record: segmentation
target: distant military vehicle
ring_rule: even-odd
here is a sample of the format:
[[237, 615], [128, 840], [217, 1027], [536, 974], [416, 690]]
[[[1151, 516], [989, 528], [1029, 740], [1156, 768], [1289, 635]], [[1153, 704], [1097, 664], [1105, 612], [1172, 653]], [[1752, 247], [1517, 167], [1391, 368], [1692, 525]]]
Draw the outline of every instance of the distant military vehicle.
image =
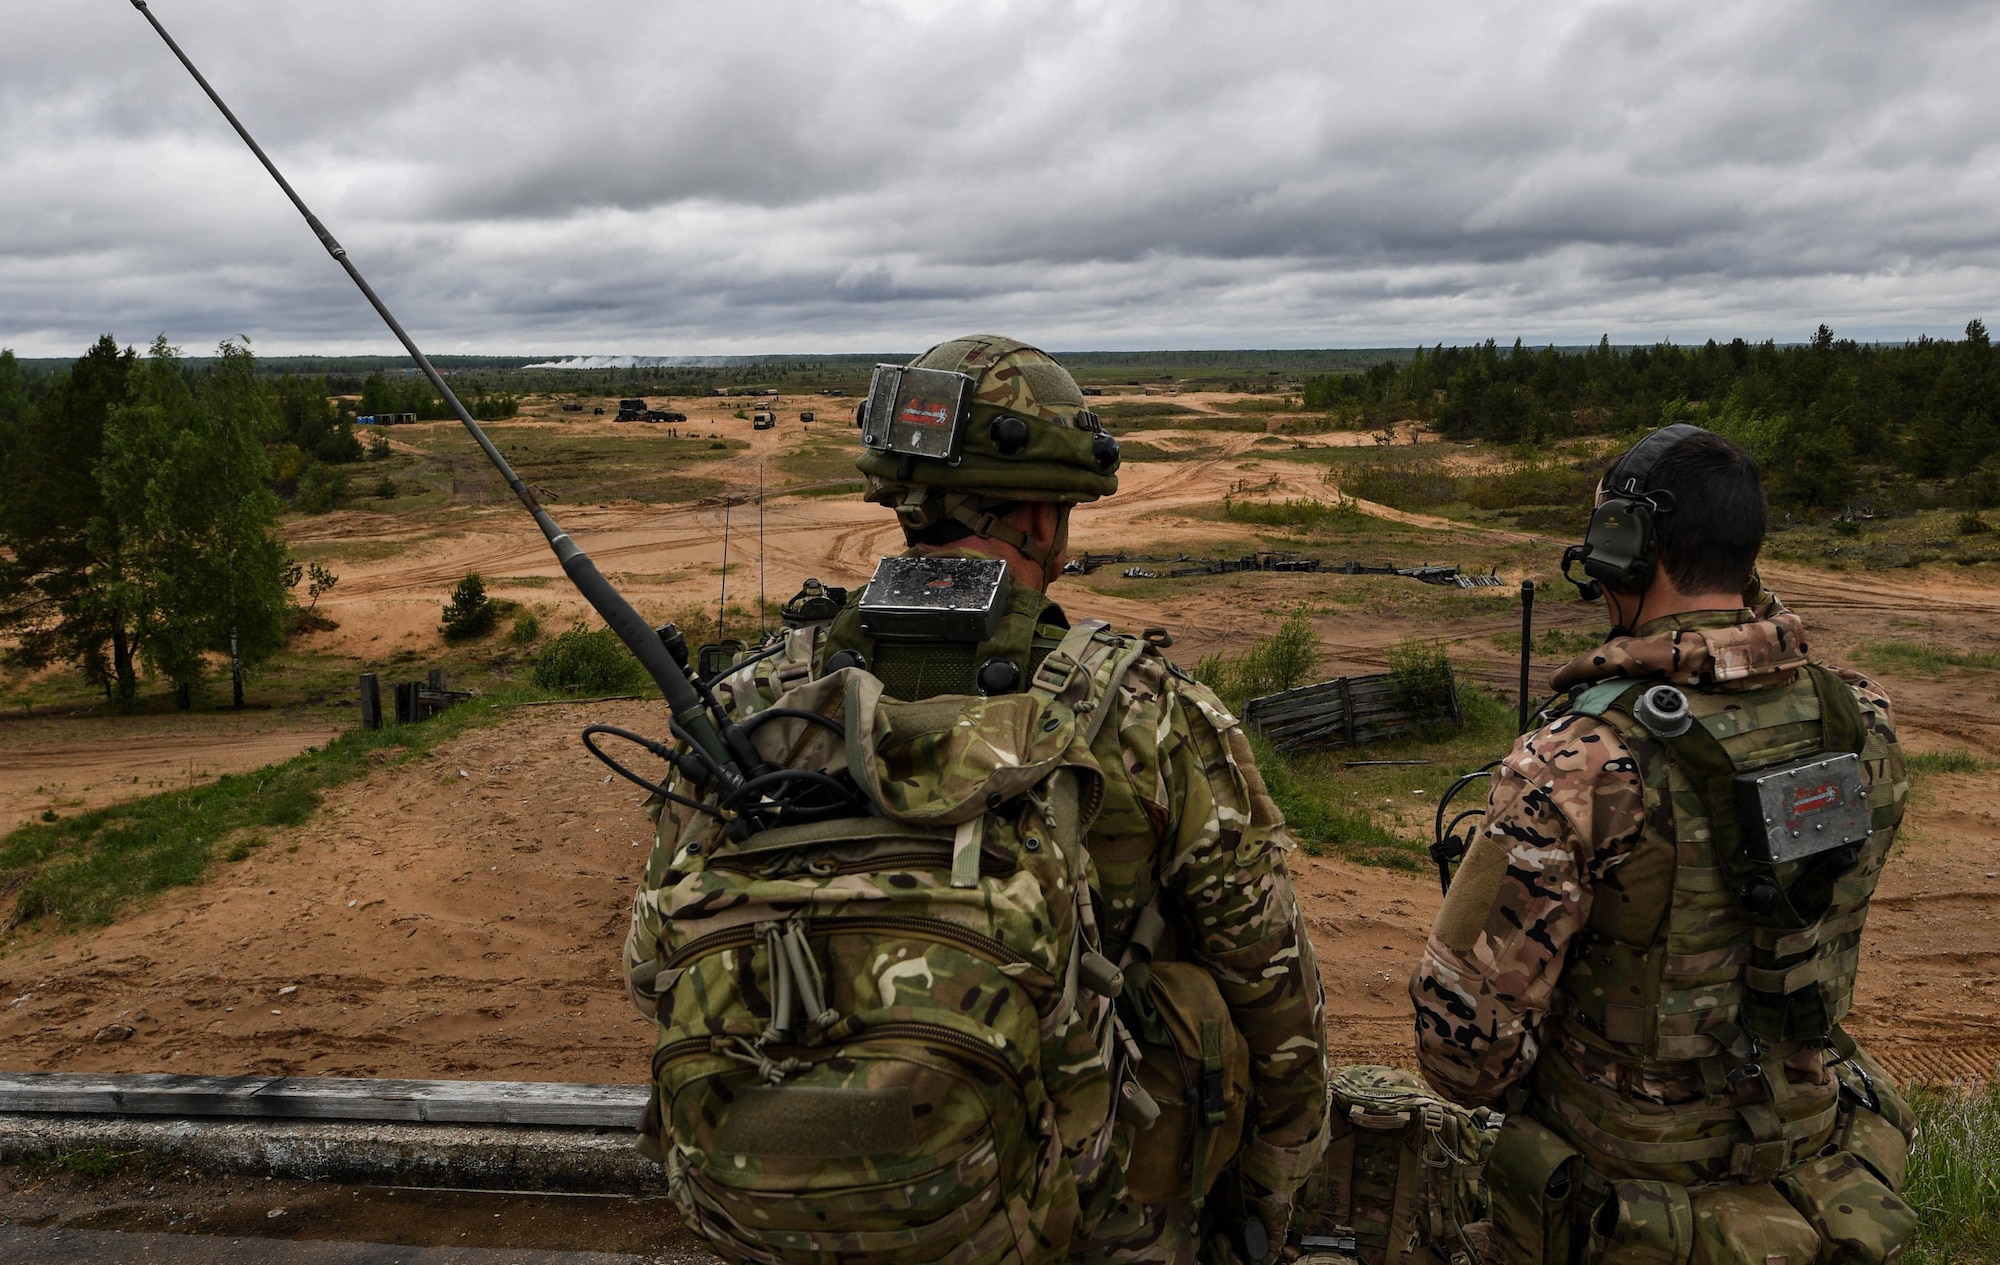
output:
[[646, 409], [640, 415], [639, 420], [647, 422], [683, 423], [688, 419], [684, 413], [672, 410]]
[[616, 420], [621, 421], [638, 421], [649, 408], [647, 401], [642, 398], [621, 399]]
[[601, 416], [605, 413], [605, 409], [601, 406], [597, 406], [592, 409], [593, 414]]
[[561, 405], [561, 411], [566, 412], [582, 412], [584, 405], [574, 402], [566, 402]]
[[815, 420], [815, 413], [811, 410], [800, 411], [799, 420], [803, 422], [811, 422]]
[[758, 430], [774, 429], [776, 425], [776, 418], [774, 413], [767, 410], [759, 409], [752, 414], [753, 429]]

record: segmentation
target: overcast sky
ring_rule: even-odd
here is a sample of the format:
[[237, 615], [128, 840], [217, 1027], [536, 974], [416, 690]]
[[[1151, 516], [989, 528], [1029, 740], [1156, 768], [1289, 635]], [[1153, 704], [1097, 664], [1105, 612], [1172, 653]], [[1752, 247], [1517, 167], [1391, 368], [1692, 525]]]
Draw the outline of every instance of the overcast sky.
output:
[[[960, 332], [999, 330], [1057, 349], [1377, 346], [1524, 336], [1531, 342], [1747, 336], [1802, 340], [1822, 319], [1849, 337], [1955, 335], [1969, 317], [2000, 318], [1999, 5], [1988, 3], [1598, 3], [1064, 2], [416, 0], [152, 0], [157, 12], [429, 351], [678, 354], [912, 349]], [[241, 332], [262, 352], [364, 352], [394, 347], [376, 319], [128, 0], [0, 0], [0, 343], [24, 355], [76, 355], [101, 331], [141, 344], [160, 331], [193, 353]]]

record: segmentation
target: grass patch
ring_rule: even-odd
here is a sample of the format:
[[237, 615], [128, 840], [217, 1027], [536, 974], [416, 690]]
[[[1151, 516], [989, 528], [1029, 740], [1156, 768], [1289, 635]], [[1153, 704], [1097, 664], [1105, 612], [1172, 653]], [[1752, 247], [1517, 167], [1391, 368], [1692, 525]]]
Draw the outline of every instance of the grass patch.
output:
[[1829, 519], [1816, 523], [1786, 515], [1774, 523], [1763, 552], [1772, 559], [1810, 563], [1835, 570], [1908, 568], [1928, 564], [1987, 565], [2000, 562], [2000, 532], [1962, 532], [1963, 513], [1949, 508], [1917, 507], [1862, 521]]
[[2000, 1261], [2000, 1077], [1979, 1089], [1915, 1089], [1910, 1096], [1918, 1121], [1918, 1136], [1910, 1160], [1903, 1198], [1919, 1213], [1918, 1231], [1903, 1260], [1911, 1265], [1940, 1265]]
[[1984, 772], [1994, 767], [1991, 762], [1962, 749], [1911, 754], [1906, 757], [1907, 768], [1911, 774], [1963, 774]]
[[24, 1160], [23, 1167], [38, 1176], [52, 1176], [59, 1173], [89, 1179], [101, 1179], [116, 1175], [137, 1162], [143, 1165], [151, 1162], [152, 1157], [144, 1150], [114, 1151], [102, 1145], [64, 1150]]
[[[1541, 656], [1568, 658], [1604, 645], [1603, 635], [1551, 627], [1544, 629], [1532, 639], [1531, 653]], [[1521, 647], [1521, 635], [1517, 632], [1495, 634], [1491, 639], [1495, 645], [1513, 654], [1518, 654]]]
[[[1437, 799], [1461, 773], [1475, 769], [1508, 748], [1515, 739], [1515, 711], [1513, 702], [1460, 683], [1461, 728], [1443, 721], [1410, 738], [1349, 749], [1286, 756], [1253, 737], [1259, 766], [1296, 839], [1309, 853], [1338, 855], [1351, 861], [1417, 873], [1433, 872], [1429, 853]], [[1346, 768], [1346, 761], [1423, 760], [1429, 763], [1411, 766]], [[1454, 802], [1454, 809], [1476, 807], [1484, 798], [1478, 786]]]
[[814, 498], [833, 498], [842, 499], [859, 496], [867, 489], [863, 480], [852, 480], [824, 483], [795, 488], [787, 489], [786, 494]]
[[260, 831], [297, 825], [311, 818], [328, 790], [386, 763], [403, 763], [476, 726], [500, 719], [505, 713], [485, 704], [546, 695], [518, 691], [454, 708], [419, 725], [388, 725], [380, 731], [352, 730], [293, 759], [252, 772], [224, 776], [211, 783], [111, 805], [49, 823], [31, 822], [0, 836], [0, 894], [14, 897], [4, 928], [26, 925], [65, 932], [109, 923], [124, 910], [163, 891], [201, 882], [218, 850], [229, 860], [241, 860], [266, 841]]
[[1352, 529], [1360, 525], [1365, 517], [1353, 501], [1337, 494], [1332, 501], [1325, 501], [1309, 498], [1274, 500], [1255, 500], [1224, 496], [1223, 517], [1229, 521], [1313, 531], [1340, 528]]
[[545, 689], [571, 691], [595, 695], [607, 695], [640, 691], [650, 680], [645, 670], [609, 628], [589, 629], [580, 621], [554, 639], [537, 660], [533, 675], [534, 684]]
[[[591, 435], [535, 422], [488, 424], [488, 433], [525, 481], [550, 494], [558, 502], [587, 502], [626, 498], [655, 503], [697, 500], [723, 491], [721, 480], [669, 473], [749, 446], [743, 441], [669, 438], [653, 430], [615, 435]], [[505, 485], [455, 426], [400, 428], [397, 438], [449, 464], [453, 495], [463, 498], [474, 487], [494, 501], [509, 496]]]
[[1933, 644], [1922, 644], [1900, 641], [1871, 641], [1860, 646], [1857, 656], [1866, 665], [1877, 670], [1940, 673], [1950, 670], [2000, 670], [2000, 652], [1980, 651], [1963, 651]]

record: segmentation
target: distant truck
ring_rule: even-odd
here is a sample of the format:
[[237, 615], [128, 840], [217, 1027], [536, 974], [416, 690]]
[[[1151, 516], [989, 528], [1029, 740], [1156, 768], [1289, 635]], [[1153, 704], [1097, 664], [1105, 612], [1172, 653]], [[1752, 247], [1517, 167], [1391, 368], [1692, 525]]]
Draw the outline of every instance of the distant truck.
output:
[[767, 410], [759, 409], [754, 412], [752, 418], [754, 430], [766, 430], [776, 428], [776, 418], [774, 413]]
[[584, 407], [581, 403], [573, 402], [566, 402], [561, 405], [561, 411], [566, 412], [582, 412]]
[[413, 413], [386, 413], [382, 414], [358, 416], [355, 420], [357, 425], [383, 425], [412, 424], [417, 421], [417, 415]]
[[621, 422], [638, 421], [649, 408], [647, 401], [642, 398], [621, 399], [616, 420]]
[[640, 413], [639, 420], [647, 422], [660, 423], [683, 423], [687, 421], [686, 415], [680, 411], [652, 409], [648, 408]]
[[815, 420], [815, 412], [811, 410], [800, 411], [799, 418], [801, 422], [809, 423]]

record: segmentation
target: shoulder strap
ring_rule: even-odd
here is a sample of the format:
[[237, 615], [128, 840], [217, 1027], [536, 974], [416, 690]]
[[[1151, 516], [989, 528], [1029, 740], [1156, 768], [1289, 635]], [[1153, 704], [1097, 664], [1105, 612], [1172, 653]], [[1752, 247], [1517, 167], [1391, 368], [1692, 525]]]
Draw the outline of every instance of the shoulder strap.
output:
[[1823, 730], [1822, 749], [1827, 752], [1845, 751], [1860, 755], [1866, 743], [1866, 724], [1852, 690], [1834, 671], [1817, 664], [1808, 664], [1805, 669], [1812, 679], [1819, 700]]
[[[1052, 699], [1070, 693], [1079, 674], [1088, 679], [1083, 694], [1074, 705], [1079, 714], [1079, 729], [1085, 744], [1093, 743], [1111, 711], [1110, 702], [1128, 670], [1151, 648], [1143, 639], [1108, 637], [1109, 624], [1100, 620], [1083, 620], [1067, 631], [1058, 646], [1039, 663], [1029, 684], [1030, 691]], [[1111, 655], [1108, 670], [1097, 670]]]
[[1613, 678], [1598, 682], [1584, 689], [1572, 697], [1569, 708], [1571, 714], [1601, 718], [1605, 711], [1635, 684], [1631, 681], [1623, 678]]

